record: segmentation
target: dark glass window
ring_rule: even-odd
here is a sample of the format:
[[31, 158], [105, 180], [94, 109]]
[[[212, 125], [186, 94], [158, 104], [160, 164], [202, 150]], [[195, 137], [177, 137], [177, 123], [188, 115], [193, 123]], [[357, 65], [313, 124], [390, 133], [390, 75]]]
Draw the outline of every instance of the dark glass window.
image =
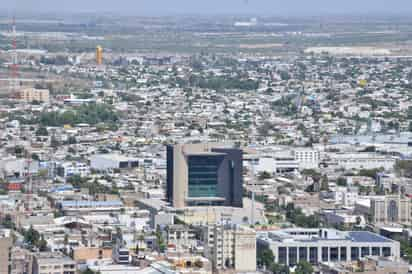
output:
[[382, 250], [382, 255], [385, 257], [389, 257], [391, 254], [391, 248], [389, 247], [383, 247]]
[[378, 247], [372, 247], [372, 255], [375, 256], [380, 256], [380, 248]]
[[311, 264], [317, 264], [318, 262], [318, 248], [316, 247], [310, 247], [309, 250], [309, 260]]
[[351, 247], [351, 260], [357, 260], [359, 257], [359, 248], [357, 247]]
[[299, 261], [307, 261], [307, 248], [305, 247], [300, 247], [299, 250]]
[[346, 261], [347, 259], [347, 248], [345, 247], [341, 247], [340, 250], [340, 260], [342, 261]]
[[291, 265], [292, 266], [297, 264], [297, 248], [295, 247], [290, 247], [288, 248], [289, 256], [289, 265]]
[[333, 247], [331, 248], [330, 249], [330, 257], [331, 261], [337, 261], [339, 260], [338, 247]]
[[287, 262], [287, 251], [286, 247], [280, 247], [279, 246], [278, 251], [279, 264], [286, 264]]
[[189, 168], [188, 181], [189, 197], [216, 197], [217, 195], [218, 173], [218, 169], [223, 157], [219, 156], [189, 156], [188, 163]]
[[322, 261], [326, 262], [329, 261], [329, 252], [328, 247], [322, 247]]
[[362, 247], [361, 250], [361, 257], [364, 257], [370, 255], [369, 247]]

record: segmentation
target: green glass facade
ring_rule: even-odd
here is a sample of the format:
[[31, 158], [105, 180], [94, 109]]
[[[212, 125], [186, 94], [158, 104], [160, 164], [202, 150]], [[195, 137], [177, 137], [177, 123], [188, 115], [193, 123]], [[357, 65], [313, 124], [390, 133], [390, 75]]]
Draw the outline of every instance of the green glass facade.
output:
[[220, 164], [223, 159], [223, 156], [189, 156], [188, 163], [188, 169], [189, 173], [188, 176], [188, 197], [194, 198], [199, 197], [217, 197], [218, 173], [218, 169]]

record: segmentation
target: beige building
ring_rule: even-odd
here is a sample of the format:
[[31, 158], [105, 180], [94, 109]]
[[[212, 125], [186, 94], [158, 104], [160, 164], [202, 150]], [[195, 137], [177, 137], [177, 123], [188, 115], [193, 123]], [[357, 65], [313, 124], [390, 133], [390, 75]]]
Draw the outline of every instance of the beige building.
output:
[[394, 274], [405, 274], [409, 273], [409, 266], [407, 263], [395, 262], [386, 259], [370, 256], [357, 261], [347, 263], [331, 264], [326, 264], [320, 266], [322, 273], [327, 274], [354, 274], [358, 273], [371, 274], [385, 274], [389, 273]]
[[25, 88], [19, 92], [18, 97], [19, 99], [24, 101], [27, 102], [35, 102], [35, 101], [43, 103], [49, 103], [50, 98], [49, 97], [49, 90], [45, 89]]
[[40, 252], [42, 253], [37, 253], [33, 255], [33, 265], [32, 274], [47, 274], [51, 273], [56, 274], [76, 274], [76, 262], [70, 258], [60, 253], [50, 252]]
[[207, 244], [205, 246], [205, 256], [209, 258], [212, 262], [213, 268], [216, 270], [229, 269], [233, 269], [237, 272], [256, 271], [256, 232], [252, 229], [245, 227], [240, 227], [232, 225], [215, 225], [205, 227], [204, 234], [204, 240]]
[[10, 255], [10, 250], [12, 246], [12, 240], [10, 236], [8, 231], [5, 232], [1, 231], [0, 234], [0, 274], [7, 274], [9, 273]]
[[72, 252], [71, 256], [76, 262], [80, 263], [85, 262], [88, 260], [95, 259], [93, 260], [102, 259], [107, 259], [112, 258], [112, 248], [108, 248], [88, 247], [79, 247], [73, 249]]
[[389, 196], [375, 197], [371, 200], [370, 214], [372, 222], [377, 223], [402, 223], [409, 224], [411, 221], [411, 201], [409, 198], [403, 197], [400, 195], [387, 195]]

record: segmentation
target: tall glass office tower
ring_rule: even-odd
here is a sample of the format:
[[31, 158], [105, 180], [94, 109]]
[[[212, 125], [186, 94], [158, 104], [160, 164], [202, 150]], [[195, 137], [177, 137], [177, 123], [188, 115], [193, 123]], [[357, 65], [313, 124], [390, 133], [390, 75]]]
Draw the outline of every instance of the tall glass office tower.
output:
[[242, 207], [242, 186], [243, 182], [242, 173], [242, 152], [240, 149], [228, 148], [223, 148], [218, 145], [202, 144], [189, 144], [183, 145], [167, 146], [167, 197], [174, 207], [179, 208], [187, 206], [204, 206], [208, 205], [215, 206], [221, 205], [228, 206]]

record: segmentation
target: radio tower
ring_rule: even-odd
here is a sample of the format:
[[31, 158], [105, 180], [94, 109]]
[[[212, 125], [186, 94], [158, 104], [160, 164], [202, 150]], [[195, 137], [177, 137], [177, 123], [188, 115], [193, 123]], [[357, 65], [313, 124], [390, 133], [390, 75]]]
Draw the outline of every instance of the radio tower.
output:
[[32, 160], [31, 162], [30, 155], [28, 154], [25, 156], [27, 157], [26, 164], [26, 176], [27, 180], [26, 181], [26, 193], [25, 206], [25, 210], [26, 214], [31, 215], [31, 201], [33, 189], [32, 179], [31, 166]]
[[17, 45], [17, 41], [16, 24], [15, 17], [13, 17], [12, 22], [12, 42], [11, 61], [10, 70], [11, 74], [10, 87], [11, 95], [13, 96], [17, 95], [14, 93], [16, 93], [18, 85], [18, 66]]

